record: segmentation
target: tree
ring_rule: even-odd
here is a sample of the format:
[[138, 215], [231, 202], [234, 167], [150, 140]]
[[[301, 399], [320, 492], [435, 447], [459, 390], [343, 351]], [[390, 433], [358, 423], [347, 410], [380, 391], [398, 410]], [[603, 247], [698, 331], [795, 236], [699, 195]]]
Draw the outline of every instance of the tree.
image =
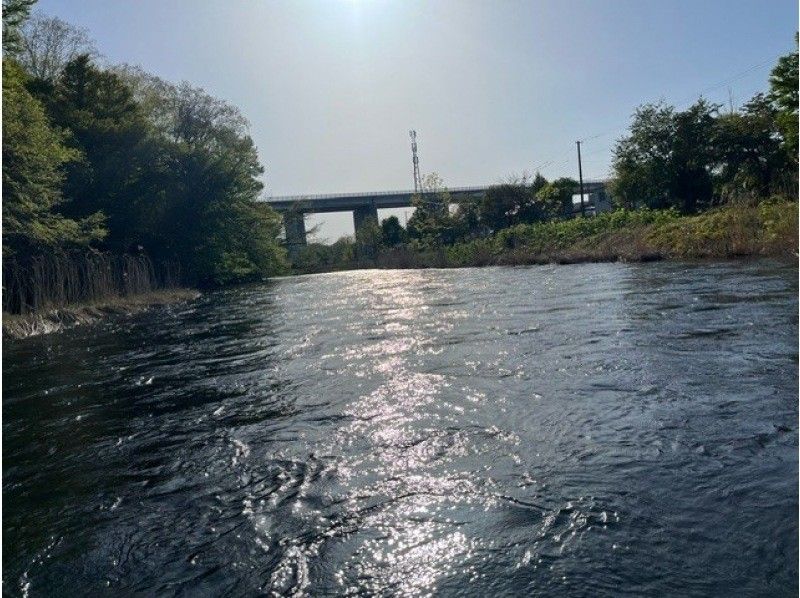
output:
[[519, 177], [513, 176], [501, 184], [490, 187], [487, 191], [480, 205], [480, 213], [481, 221], [491, 229], [497, 231], [521, 223], [530, 223], [543, 220], [545, 215], [537, 201], [536, 193], [546, 184], [547, 180], [538, 173], [532, 180], [526, 175]]
[[3, 0], [2, 7], [2, 11], [3, 29], [2, 33], [3, 41], [3, 53], [9, 56], [13, 56], [19, 51], [21, 39], [20, 28], [29, 16], [32, 7], [36, 0]]
[[[772, 71], [770, 79], [770, 98], [778, 111], [778, 123], [789, 155], [796, 167], [798, 158], [798, 52], [796, 48], [795, 51], [780, 58], [777, 64]], [[796, 33], [795, 44], [797, 48], [798, 38]]]
[[455, 238], [455, 225], [450, 213], [451, 196], [438, 173], [430, 173], [423, 178], [422, 185], [423, 192], [412, 197], [412, 204], [415, 208], [415, 212], [408, 221], [408, 236], [416, 240], [420, 246], [433, 247], [452, 243]]
[[559, 178], [542, 186], [536, 193], [536, 198], [542, 212], [547, 219], [560, 218], [572, 215], [573, 207], [572, 198], [578, 186], [578, 182], [570, 178]]
[[43, 250], [75, 245], [84, 245], [105, 235], [103, 216], [97, 212], [81, 219], [70, 219], [54, 211], [62, 203], [61, 188], [64, 165], [77, 159], [79, 153], [64, 146], [62, 134], [49, 125], [42, 105], [25, 89], [25, 77], [21, 69], [10, 59], [3, 60], [3, 134], [2, 143], [3, 173], [3, 254], [32, 254]]
[[212, 285], [255, 279], [284, 270], [285, 256], [277, 241], [282, 219], [258, 198], [263, 186], [259, 178], [263, 172], [255, 147], [247, 132], [247, 122], [236, 108], [188, 84], [174, 85], [143, 73], [98, 69], [85, 54], [65, 65], [50, 94], [45, 96], [56, 123], [70, 130], [69, 144], [81, 151], [85, 159], [69, 167], [65, 188], [66, 195], [74, 199], [64, 212], [74, 216], [99, 208], [108, 215], [110, 234], [103, 247], [119, 253], [139, 247], [154, 259], [181, 262], [187, 283]]
[[391, 216], [381, 221], [381, 229], [382, 243], [388, 247], [395, 247], [403, 244], [407, 242], [408, 238], [407, 232], [402, 226], [396, 216]]
[[739, 111], [719, 116], [716, 120], [713, 141], [717, 165], [715, 172], [716, 193], [724, 200], [740, 196], [764, 197], [783, 189], [786, 184], [786, 174], [793, 169], [782, 145], [777, 111], [765, 94], [758, 94]]
[[509, 227], [517, 221], [519, 212], [529, 203], [533, 201], [529, 189], [515, 181], [492, 186], [487, 189], [481, 205], [481, 218], [492, 230], [496, 231]]
[[488, 228], [484, 226], [481, 220], [481, 199], [471, 196], [462, 196], [459, 200], [456, 210], [452, 217], [455, 225], [456, 237], [459, 241], [485, 235], [489, 232]]
[[355, 250], [357, 258], [371, 260], [376, 256], [378, 250], [382, 243], [382, 230], [376, 219], [368, 216], [355, 231]]
[[709, 103], [701, 98], [686, 110], [675, 114], [674, 138], [672, 140], [672, 153], [670, 161], [670, 184], [669, 193], [677, 207], [685, 213], [692, 213], [711, 205], [713, 196], [713, 185], [711, 173], [714, 163], [713, 133], [718, 106]]
[[151, 161], [152, 154], [143, 147], [148, 131], [147, 123], [129, 89], [120, 78], [93, 65], [88, 55], [82, 55], [67, 64], [51, 89], [40, 88], [40, 95], [48, 107], [54, 124], [69, 131], [67, 143], [81, 154], [81, 158], [68, 165], [63, 194], [70, 200], [61, 209], [66, 216], [79, 218], [101, 210], [108, 218], [109, 234], [104, 247], [119, 252], [125, 251], [133, 244], [142, 244], [137, 232], [140, 228], [139, 216], [146, 208], [142, 202], [151, 202], [151, 189], [146, 178], [154, 165]]
[[235, 264], [236, 280], [247, 280], [280, 272], [285, 268], [285, 254], [278, 244], [280, 217], [267, 205], [258, 203], [263, 184], [259, 177], [265, 172], [259, 162], [256, 148], [249, 134], [247, 121], [235, 107], [185, 83], [176, 86], [140, 71], [127, 69], [122, 76], [131, 86], [134, 96], [143, 108], [154, 137], [158, 140], [161, 172], [157, 187], [163, 194], [156, 243], [162, 253], [178, 256], [186, 265], [192, 279], [204, 284], [231, 282], [221, 276], [229, 264]]
[[612, 161], [614, 172], [613, 193], [625, 207], [647, 206], [653, 208], [677, 207], [686, 213], [710, 205], [713, 194], [711, 171], [714, 165], [714, 155], [712, 144], [714, 120], [718, 107], [701, 99], [682, 113], [662, 103], [644, 105], [636, 110], [630, 129], [630, 134], [617, 142]]
[[33, 77], [47, 83], [54, 83], [66, 65], [83, 55], [93, 58], [97, 56], [97, 51], [86, 30], [72, 25], [56, 17], [49, 17], [37, 11], [25, 23], [21, 29], [21, 41], [17, 59], [29, 74]]
[[519, 212], [518, 223], [531, 223], [540, 221], [547, 218], [548, 215], [541, 205], [536, 194], [548, 183], [546, 179], [538, 171], [532, 180], [527, 174], [522, 176], [522, 183], [529, 189], [530, 195], [533, 199], [522, 206]]

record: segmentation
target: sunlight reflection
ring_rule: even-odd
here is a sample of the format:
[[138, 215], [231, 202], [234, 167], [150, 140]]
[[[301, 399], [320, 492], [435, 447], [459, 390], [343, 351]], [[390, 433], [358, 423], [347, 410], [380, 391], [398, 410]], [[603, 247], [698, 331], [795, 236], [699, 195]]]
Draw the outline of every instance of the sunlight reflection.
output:
[[[361, 526], [380, 531], [380, 537], [365, 539], [351, 566], [354, 570], [338, 572], [342, 586], [354, 577], [377, 593], [391, 587], [394, 595], [431, 595], [438, 580], [452, 573], [456, 563], [463, 563], [474, 543], [448, 519], [453, 497], [474, 495], [476, 489], [463, 477], [432, 468], [433, 463], [439, 468], [454, 456], [466, 453], [466, 438], [444, 431], [448, 418], [441, 391], [451, 384], [443, 374], [416, 371], [412, 359], [416, 351], [422, 352], [431, 335], [451, 330], [456, 321], [469, 315], [463, 311], [435, 317], [429, 309], [431, 277], [420, 273], [390, 272], [372, 281], [369, 291], [370, 312], [379, 316], [370, 333], [384, 337], [357, 350], [346, 352], [345, 360], [360, 364], [371, 380], [379, 381], [377, 388], [363, 395], [343, 410], [352, 420], [341, 430], [339, 440], [357, 454], [340, 474], [346, 487], [361, 487], [360, 493], [349, 496], [348, 503], [352, 512], [361, 512], [364, 495], [383, 501]], [[345, 592], [357, 592], [359, 587], [347, 587]], [[446, 294], [449, 289], [441, 288], [438, 293]]]

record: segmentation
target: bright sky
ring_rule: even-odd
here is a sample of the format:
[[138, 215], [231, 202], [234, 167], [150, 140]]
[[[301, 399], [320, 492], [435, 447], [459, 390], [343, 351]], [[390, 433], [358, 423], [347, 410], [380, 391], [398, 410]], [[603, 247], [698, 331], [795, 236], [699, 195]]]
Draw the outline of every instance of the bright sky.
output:
[[[238, 106], [248, 119], [264, 167], [267, 195], [406, 189], [413, 187], [408, 129], [417, 129], [422, 172], [438, 172], [449, 187], [494, 183], [510, 174], [539, 169], [546, 177], [577, 176], [574, 140], [583, 138], [584, 177], [597, 179], [608, 174], [611, 148], [637, 105], [662, 98], [683, 108], [699, 95], [727, 105], [731, 94], [736, 105], [766, 87], [768, 74], [778, 56], [792, 50], [798, 23], [797, 0], [531, 0], [525, 1], [415, 0], [39, 0], [38, 9], [87, 28], [109, 63], [128, 62], [171, 81], [186, 80]], [[349, 213], [310, 217], [308, 225], [322, 223], [319, 237], [331, 240], [353, 232]]]

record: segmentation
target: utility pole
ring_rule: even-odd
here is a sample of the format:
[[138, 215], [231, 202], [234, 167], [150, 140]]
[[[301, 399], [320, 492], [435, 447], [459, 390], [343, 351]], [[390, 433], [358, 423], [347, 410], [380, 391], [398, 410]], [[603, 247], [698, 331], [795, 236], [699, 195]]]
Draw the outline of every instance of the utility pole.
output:
[[576, 141], [577, 148], [578, 162], [579, 174], [580, 196], [581, 216], [585, 217], [584, 189], [582, 174], [581, 151], [581, 141]]
[[412, 154], [414, 185], [415, 194], [422, 192], [422, 187], [417, 149], [416, 132], [415, 130], [409, 131], [411, 140]]

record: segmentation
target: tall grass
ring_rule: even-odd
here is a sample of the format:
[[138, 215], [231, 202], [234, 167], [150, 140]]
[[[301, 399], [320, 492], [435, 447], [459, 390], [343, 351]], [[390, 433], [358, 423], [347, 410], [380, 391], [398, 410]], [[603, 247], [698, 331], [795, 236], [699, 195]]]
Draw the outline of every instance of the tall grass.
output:
[[12, 258], [3, 260], [3, 287], [2, 308], [4, 313], [15, 314], [28, 314], [80, 303], [93, 303], [114, 298], [127, 297], [166, 288], [176, 288], [180, 281], [180, 267], [174, 263], [154, 264], [147, 256], [115, 255], [90, 251], [86, 252], [53, 253], [22, 260]]

